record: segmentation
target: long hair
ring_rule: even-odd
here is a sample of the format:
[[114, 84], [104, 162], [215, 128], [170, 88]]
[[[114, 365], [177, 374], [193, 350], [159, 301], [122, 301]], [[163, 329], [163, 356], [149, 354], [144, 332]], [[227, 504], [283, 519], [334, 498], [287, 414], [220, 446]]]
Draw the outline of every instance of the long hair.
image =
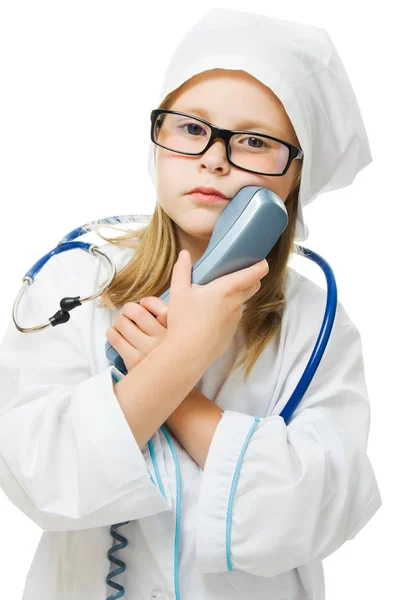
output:
[[[106, 237], [97, 232], [103, 240], [121, 247], [135, 249], [133, 256], [123, 268], [117, 273], [111, 285], [99, 298], [103, 302], [102, 306], [116, 310], [120, 309], [126, 302], [139, 302], [143, 297], [159, 296], [170, 287], [172, 272], [180, 251], [175, 223], [157, 202], [154, 212], [146, 226], [136, 230], [130, 231], [119, 237]], [[243, 350], [236, 358], [237, 364], [232, 366], [227, 372], [242, 367], [244, 371], [244, 380], [246, 382], [253, 367], [264, 348], [270, 343], [279, 332], [286, 299], [284, 294], [288, 263], [292, 252], [300, 255], [301, 251], [294, 243], [297, 207], [302, 168], [300, 168], [285, 203], [288, 216], [288, 224], [279, 239], [266, 258], [269, 266], [269, 273], [261, 279], [261, 288], [248, 300], [240, 322], [243, 326], [245, 337], [245, 344]], [[159, 108], [169, 109], [179, 91], [181, 86], [165, 97]]]

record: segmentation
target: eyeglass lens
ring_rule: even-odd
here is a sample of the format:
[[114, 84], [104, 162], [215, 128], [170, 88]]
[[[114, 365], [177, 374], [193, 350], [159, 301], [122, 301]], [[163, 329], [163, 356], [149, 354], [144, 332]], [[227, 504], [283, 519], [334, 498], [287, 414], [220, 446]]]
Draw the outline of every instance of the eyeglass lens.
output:
[[[289, 148], [281, 143], [262, 136], [245, 134], [241, 133], [232, 135], [229, 145], [229, 157], [234, 164], [247, 170], [260, 172], [267, 175], [278, 174], [282, 173], [286, 167], [289, 157]], [[154, 137], [157, 142], [168, 149], [187, 154], [202, 154], [211, 136], [211, 129], [204, 123], [192, 117], [168, 113], [162, 113], [157, 118], [154, 129]]]

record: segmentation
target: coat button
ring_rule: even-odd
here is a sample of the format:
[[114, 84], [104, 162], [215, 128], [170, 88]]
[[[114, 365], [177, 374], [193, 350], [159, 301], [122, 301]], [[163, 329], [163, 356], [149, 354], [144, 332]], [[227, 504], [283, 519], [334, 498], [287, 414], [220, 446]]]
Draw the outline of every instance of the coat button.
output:
[[159, 589], [154, 589], [151, 594], [151, 600], [165, 600], [165, 595], [163, 591]]

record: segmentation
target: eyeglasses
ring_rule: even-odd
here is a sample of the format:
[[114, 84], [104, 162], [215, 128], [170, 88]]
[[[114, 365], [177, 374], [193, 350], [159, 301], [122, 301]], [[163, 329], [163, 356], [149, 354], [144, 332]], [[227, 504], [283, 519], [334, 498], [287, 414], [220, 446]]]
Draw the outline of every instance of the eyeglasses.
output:
[[303, 158], [304, 154], [302, 150], [294, 145], [282, 140], [262, 134], [248, 131], [237, 131], [219, 128], [203, 119], [186, 113], [164, 109], [156, 109], [151, 111], [151, 138], [152, 142], [165, 149], [185, 155], [198, 156], [204, 153], [211, 146], [215, 139], [221, 139], [225, 141], [227, 159], [230, 164], [240, 169], [263, 175], [282, 176], [287, 172], [293, 160]]

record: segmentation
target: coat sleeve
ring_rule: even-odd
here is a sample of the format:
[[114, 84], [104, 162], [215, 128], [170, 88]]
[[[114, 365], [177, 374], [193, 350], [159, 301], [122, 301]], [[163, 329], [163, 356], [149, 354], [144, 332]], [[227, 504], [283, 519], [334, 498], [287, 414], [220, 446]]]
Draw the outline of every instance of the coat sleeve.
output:
[[[338, 312], [327, 347], [312, 381], [301, 402], [287, 425], [279, 414], [299, 381], [313, 349], [319, 330], [311, 327], [302, 346], [289, 353], [291, 357], [283, 369], [282, 384], [274, 411], [264, 419], [226, 409], [214, 433], [204, 468], [196, 522], [196, 553], [198, 569], [204, 574], [240, 570], [259, 576], [272, 577], [304, 564], [324, 559], [348, 540], [352, 540], [381, 506], [381, 498], [371, 463], [366, 453], [370, 419], [370, 407], [365, 383], [361, 342], [359, 332], [352, 322], [340, 325], [343, 308], [338, 303]], [[286, 343], [295, 346], [299, 336], [293, 335]]]
[[[83, 348], [79, 318], [90, 318], [91, 302], [75, 308], [69, 322], [32, 333], [19, 333], [12, 320], [8, 325], [0, 347], [0, 486], [10, 501], [43, 530], [75, 530], [114, 524], [139, 518], [172, 509], [171, 492], [161, 483], [167, 481], [161, 443], [157, 432], [143, 449], [139, 448], [113, 390], [113, 364], [93, 376]], [[55, 313], [63, 296], [58, 285], [65, 272], [58, 256], [53, 256], [23, 296], [18, 313], [18, 321], [24, 328], [42, 323]], [[157, 473], [158, 487], [150, 472]]]

